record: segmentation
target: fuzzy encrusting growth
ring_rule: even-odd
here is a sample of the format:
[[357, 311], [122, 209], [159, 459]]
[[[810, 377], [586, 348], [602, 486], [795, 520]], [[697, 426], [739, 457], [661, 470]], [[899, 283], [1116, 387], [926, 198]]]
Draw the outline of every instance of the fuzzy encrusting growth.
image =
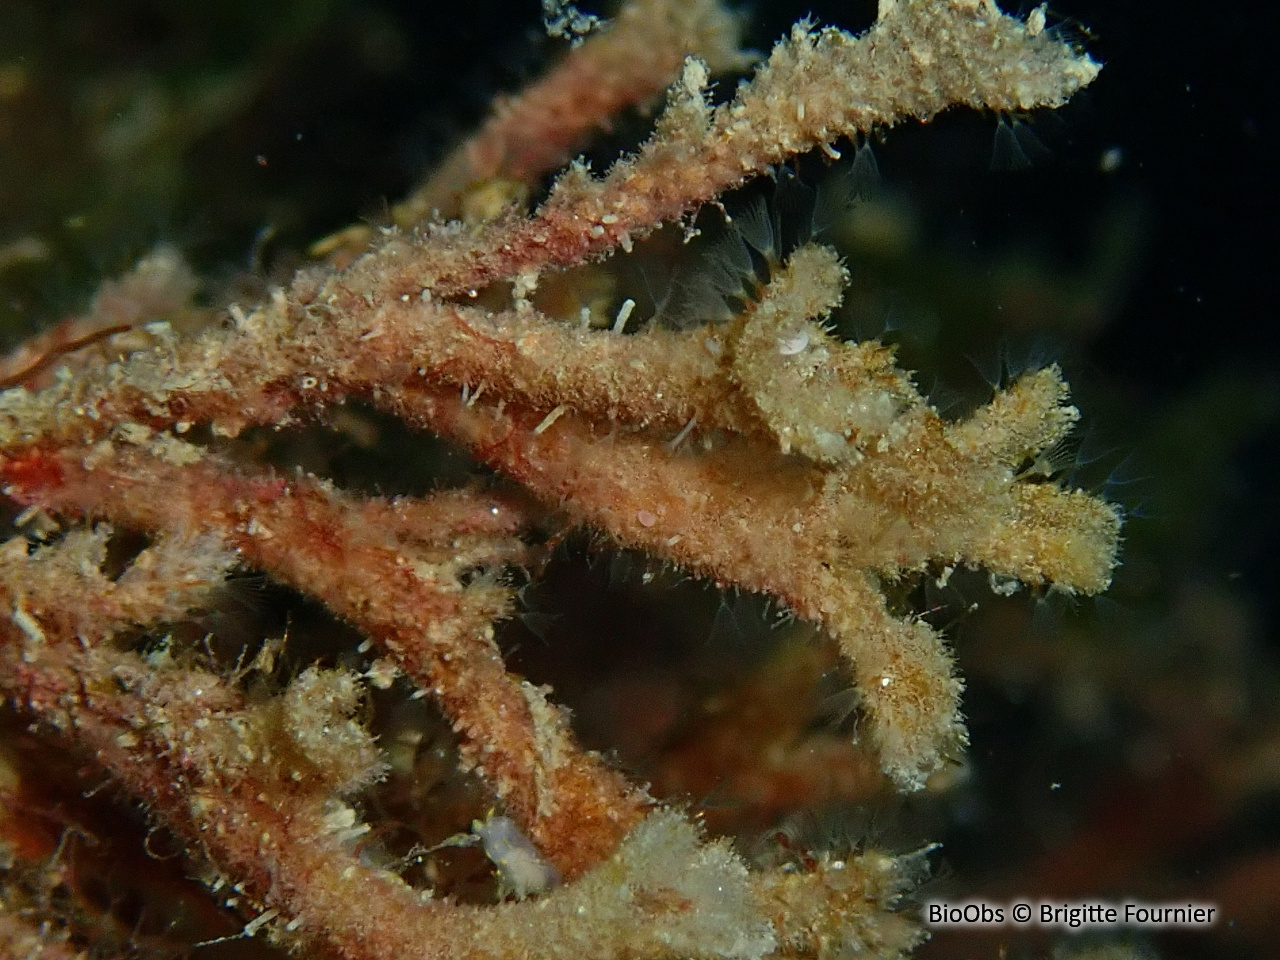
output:
[[[14, 540], [0, 553], [0, 689], [10, 700], [88, 747], [113, 776], [262, 909], [248, 928], [354, 960], [433, 957], [718, 957], [903, 955], [920, 936], [896, 905], [919, 872], [919, 857], [820, 858], [801, 869], [755, 870], [582, 747], [548, 692], [508, 672], [492, 632], [512, 601], [495, 570], [525, 561], [529, 506], [463, 490], [415, 500], [361, 497], [235, 461], [221, 442], [251, 426], [292, 425], [355, 398], [457, 442], [568, 519], [718, 582], [771, 594], [827, 632], [852, 666], [866, 729], [885, 770], [902, 789], [917, 789], [965, 744], [958, 676], [939, 635], [923, 620], [890, 612], [882, 587], [898, 578], [965, 566], [1073, 593], [1105, 590], [1116, 561], [1119, 515], [1104, 501], [1017, 472], [1060, 442], [1079, 417], [1054, 366], [1026, 375], [961, 422], [944, 421], [879, 343], [842, 343], [822, 327], [848, 279], [835, 252], [811, 243], [778, 264], [758, 297], [724, 325], [634, 334], [568, 327], [540, 314], [529, 296], [548, 272], [610, 255], [800, 152], [960, 104], [1003, 112], [1058, 105], [1097, 74], [1096, 63], [982, 0], [884, 0], [877, 23], [862, 37], [800, 23], [728, 102], [713, 108], [706, 95], [712, 67], [740, 66], [730, 18], [710, 4], [636, 0], [470, 142], [406, 217], [464, 202], [472, 179], [532, 180], [621, 103], [642, 103], [655, 84], [608, 55], [629, 37], [659, 36], [669, 73], [684, 59], [650, 141], [599, 177], [573, 164], [531, 215], [508, 207], [460, 222], [389, 234], [344, 270], [311, 267], [269, 300], [193, 337], [152, 322], [133, 353], [101, 368], [78, 367], [0, 394], [0, 472], [5, 494], [31, 511], [114, 522], [155, 538], [114, 580], [103, 573], [108, 527], [74, 527], [47, 547]], [[434, 899], [354, 849], [364, 834], [357, 797], [385, 769], [381, 750], [357, 718], [364, 687], [355, 673], [307, 668], [267, 703], [249, 703], [234, 683], [186, 663], [151, 662], [121, 648], [122, 635], [187, 617], [236, 563], [265, 572], [322, 602], [379, 646], [390, 668], [433, 697], [460, 737], [460, 757], [502, 804], [491, 839], [502, 857], [523, 863], [520, 902], [482, 909]], [[567, 119], [576, 83], [621, 83]]]
[[[307, 670], [273, 701], [253, 707], [221, 677], [177, 664], [151, 664], [110, 644], [112, 628], [158, 612], [146, 599], [156, 586], [142, 574], [128, 588], [118, 588], [97, 569], [105, 530], [28, 553], [14, 540], [0, 559], [6, 585], [22, 572], [30, 620], [0, 631], [0, 691], [57, 728], [73, 731], [115, 778], [147, 802], [153, 815], [197, 846], [256, 903], [261, 916], [247, 927], [289, 943], [312, 938], [351, 960], [397, 957], [515, 958], [527, 955], [530, 925], [536, 924], [539, 957], [689, 957], [761, 958], [785, 942], [809, 937], [814, 909], [799, 914], [799, 927], [778, 911], [795, 879], [754, 877], [724, 842], [707, 844], [682, 814], [658, 809], [630, 831], [612, 855], [574, 882], [540, 898], [495, 908], [458, 907], [415, 892], [388, 870], [362, 862], [354, 845], [369, 829], [342, 797], [379, 776], [382, 764], [370, 735], [350, 717], [362, 693], [351, 673]], [[894, 860], [876, 855], [847, 864], [848, 877], [860, 892], [856, 903], [843, 904], [841, 927], [874, 923], [878, 911], [893, 907], [901, 885]], [[48, 612], [69, 582], [96, 608], [111, 599], [117, 616], [70, 622]], [[816, 878], [811, 907], [831, 899], [819, 914], [831, 916], [849, 883], [822, 885]], [[182, 606], [188, 611], [216, 581], [189, 585]], [[0, 600], [16, 610], [17, 598], [4, 588]]]
[[[613, 20], [566, 53], [551, 71], [514, 98], [500, 98], [485, 125], [448, 155], [419, 187], [390, 211], [395, 227], [409, 229], [439, 218], [479, 219], [497, 213], [504, 203], [518, 202], [539, 177], [562, 166], [596, 129], [608, 129], [614, 116], [627, 107], [644, 107], [662, 95], [687, 55], [702, 58], [715, 73], [744, 69], [752, 59], [739, 48], [739, 19], [712, 0], [638, 0], [623, 6]], [[317, 245], [317, 253], [359, 256], [376, 234], [366, 225], [350, 227]]]

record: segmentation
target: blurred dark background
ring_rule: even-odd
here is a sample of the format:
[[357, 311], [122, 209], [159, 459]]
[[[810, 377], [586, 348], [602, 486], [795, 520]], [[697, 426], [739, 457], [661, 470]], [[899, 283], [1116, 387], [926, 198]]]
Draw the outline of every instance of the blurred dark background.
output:
[[[1066, 480], [1109, 495], [1128, 512], [1124, 561], [1110, 595], [1098, 603], [991, 595], [980, 578], [924, 598], [957, 645], [973, 742], [969, 764], [928, 796], [878, 804], [878, 829], [902, 845], [940, 839], [939, 877], [923, 896], [1090, 897], [1215, 901], [1227, 919], [1210, 933], [1137, 937], [1129, 947], [1167, 957], [1273, 956], [1280, 930], [1280, 609], [1276, 594], [1280, 389], [1275, 316], [1277, 151], [1270, 5], [1180, 6], [1094, 0], [1050, 5], [1048, 24], [1107, 65], [1096, 83], [1057, 114], [1002, 118], [960, 113], [883, 133], [874, 144], [882, 181], [874, 197], [838, 234], [855, 280], [841, 322], [847, 335], [886, 335], [940, 403], [961, 409], [990, 395], [987, 381], [1045, 360], [1063, 363], [1088, 425], [1058, 466]], [[0, 12], [0, 345], [7, 346], [86, 307], [99, 280], [122, 271], [159, 242], [177, 246], [205, 279], [204, 297], [215, 303], [248, 281], [285, 280], [312, 241], [363, 217], [374, 221], [483, 116], [493, 97], [536, 76], [560, 48], [542, 34], [535, 0], [477, 0], [458, 6], [407, 0], [284, 0], [280, 3], [8, 0]], [[552, 683], [579, 712], [587, 739], [620, 746], [619, 761], [647, 772], [653, 741], [624, 733], [638, 718], [599, 704], [603, 691], [654, 693], [634, 679], [670, 677], [655, 664], [694, 664], [708, 686], [731, 683], [708, 664], [739, 643], [748, 662], [764, 659], [760, 609], [643, 573], [643, 563], [581, 545], [562, 550], [508, 642], [519, 669]], [[800, 15], [858, 30], [871, 22], [874, 4], [761, 0], [741, 5], [750, 46], [764, 50]], [[921, 956], [1036, 956], [1106, 945], [991, 933], [942, 932]], [[637, 114], [590, 154], [599, 167], [646, 132]], [[622, 659], [608, 657], [610, 639], [647, 650]]]

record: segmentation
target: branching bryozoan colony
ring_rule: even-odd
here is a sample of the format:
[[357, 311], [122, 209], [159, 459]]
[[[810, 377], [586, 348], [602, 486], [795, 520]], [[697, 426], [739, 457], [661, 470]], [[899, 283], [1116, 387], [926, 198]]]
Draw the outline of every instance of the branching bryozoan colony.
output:
[[[174, 334], [164, 313], [138, 311], [128, 352], [104, 340], [0, 395], [0, 470], [8, 497], [69, 527], [44, 543], [14, 538], [0, 552], [0, 689], [11, 702], [89, 753], [202, 861], [249, 898], [252, 932], [349, 960], [439, 957], [783, 957], [905, 954], [922, 935], [895, 903], [919, 878], [921, 857], [866, 852], [789, 869], [755, 868], [580, 746], [548, 692], [506, 671], [492, 628], [512, 607], [511, 589], [474, 571], [522, 563], [528, 506], [470, 489], [399, 500], [364, 497], [234, 460], [228, 441], [248, 428], [322, 419], [353, 398], [458, 443], [572, 522], [722, 584], [770, 594], [832, 636], [854, 673], [866, 735], [899, 788], [913, 791], [965, 745], [958, 678], [940, 636], [923, 620], [889, 612], [881, 584], [921, 571], [982, 566], [994, 576], [1086, 595], [1106, 589], [1117, 557], [1118, 512], [1094, 496], [1020, 476], [1019, 466], [1061, 441], [1079, 417], [1055, 366], [1024, 375], [963, 421], [943, 420], [878, 342], [842, 343], [823, 328], [848, 278], [834, 252], [811, 242], [794, 251], [752, 302], [729, 322], [624, 335], [542, 315], [535, 294], [560, 270], [622, 250], [798, 154], [959, 105], [1003, 114], [1059, 105], [1098, 74], [1097, 64], [1043, 31], [1043, 13], [1019, 22], [987, 0], [881, 0], [878, 20], [862, 37], [799, 23], [726, 103], [712, 107], [706, 93], [712, 71], [743, 67], [734, 21], [710, 0], [633, 0], [528, 91], [510, 101], [394, 214], [399, 226], [375, 236], [354, 228], [324, 245], [335, 266], [302, 270], [288, 288], [193, 335]], [[435, 897], [360, 853], [359, 794], [382, 774], [383, 750], [357, 718], [366, 681], [351, 672], [309, 668], [269, 700], [248, 700], [234, 678], [128, 648], [116, 639], [190, 616], [238, 568], [255, 569], [320, 601], [374, 643], [385, 664], [435, 700], [459, 733], [462, 764], [488, 784], [503, 812], [486, 839], [521, 862], [520, 899], [482, 908]], [[533, 213], [513, 203], [476, 211], [477, 184], [506, 184], [508, 198], [566, 160], [613, 113], [671, 84], [650, 140], [601, 175], [571, 163]], [[104, 572], [110, 527], [146, 531], [151, 541], [118, 577]], [[188, 282], [149, 263], [151, 283]], [[58, 948], [56, 928], [29, 931]]]

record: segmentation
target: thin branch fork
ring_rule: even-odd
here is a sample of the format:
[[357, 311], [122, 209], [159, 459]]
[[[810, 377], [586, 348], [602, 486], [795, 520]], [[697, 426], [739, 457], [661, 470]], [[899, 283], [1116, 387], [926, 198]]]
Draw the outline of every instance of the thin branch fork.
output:
[[[459, 906], [413, 890], [387, 868], [367, 863], [355, 845], [366, 829], [342, 798], [378, 772], [377, 753], [366, 730], [344, 717], [354, 711], [356, 687], [340, 672], [307, 671], [276, 702], [253, 707], [223, 678], [190, 667], [158, 667], [112, 647], [111, 635], [123, 626], [199, 605], [217, 585], [216, 569], [229, 567], [230, 553], [207, 547], [205, 577], [174, 581], [157, 575], [190, 554], [175, 540], [149, 548], [119, 581], [111, 582], [94, 565], [103, 559], [104, 533], [77, 534], [31, 555], [16, 541], [0, 553], [0, 604], [32, 610], [24, 624], [0, 622], [0, 691], [57, 728], [75, 729], [81, 744], [161, 821], [184, 837], [257, 904], [259, 915], [245, 927], [246, 936], [265, 931], [281, 942], [307, 944], [348, 960], [431, 957], [497, 960], [530, 956], [629, 958], [725, 957], [746, 960], [813, 955], [835, 942], [859, 942], [897, 956], [920, 940], [914, 923], [887, 913], [921, 868], [919, 857], [900, 859], [874, 853], [822, 863], [804, 874], [770, 870], [752, 877], [724, 843], [705, 844], [692, 824], [669, 810], [646, 817], [603, 864], [539, 899], [483, 908]], [[69, 621], [59, 610], [57, 593], [71, 583], [84, 603], [84, 615]], [[294, 693], [298, 686], [327, 690], [317, 701]], [[17, 570], [25, 572], [23, 596], [11, 592]]]
[[[491, 635], [510, 593], [484, 577], [464, 584], [464, 571], [520, 560], [521, 513], [467, 492], [419, 502], [362, 500], [317, 483], [234, 466], [184, 437], [206, 424], [217, 442], [255, 424], [285, 426], [356, 397], [460, 443], [574, 520], [718, 581], [772, 593], [831, 634], [851, 661], [883, 766], [904, 789], [917, 788], [963, 744], [958, 678], [940, 637], [920, 619], [891, 616], [880, 589], [886, 580], [982, 564], [995, 575], [1082, 593], [1105, 589], [1116, 560], [1119, 516], [1099, 499], [1020, 476], [1018, 464], [1061, 441], [1078, 417], [1056, 367], [1022, 377], [965, 422], [944, 423], [878, 344], [839, 344], [820, 325], [839, 300], [846, 276], [833, 252], [812, 246], [796, 251], [752, 307], [726, 326], [637, 336], [569, 330], [535, 313], [528, 298], [543, 274], [617, 251], [800, 152], [959, 104], [1005, 112], [1058, 105], [1097, 74], [1095, 63], [985, 0], [882, 0], [878, 22], [861, 38], [801, 23], [727, 104], [710, 106], [708, 65], [687, 59], [649, 142], [600, 177], [574, 164], [530, 217], [508, 210], [481, 224], [432, 224], [409, 236], [392, 234], [345, 270], [307, 269], [270, 300], [193, 339], [150, 325], [151, 347], [97, 370], [69, 369], [44, 390], [0, 394], [0, 477], [9, 496], [34, 507], [133, 525], [158, 537], [117, 582], [101, 576], [105, 531], [74, 529], [49, 548], [18, 541], [0, 551], [0, 691], [89, 747], [118, 780], [254, 896], [265, 912], [250, 925], [355, 960], [432, 956], [781, 957], [871, 950], [897, 957], [919, 936], [893, 908], [912, 871], [906, 860], [875, 856], [757, 873], [574, 743], [564, 716], [539, 689], [507, 673]], [[421, 689], [434, 695], [461, 733], [463, 761], [487, 779], [521, 830], [573, 881], [534, 900], [481, 910], [437, 902], [352, 852], [362, 826], [347, 799], [379, 775], [379, 751], [352, 715], [361, 686], [351, 675], [309, 670], [268, 705], [248, 706], [231, 683], [191, 668], [163, 670], [113, 646], [121, 626], [182, 619], [238, 561], [311, 593], [376, 640]], [[469, 303], [476, 292], [509, 281], [510, 307], [487, 312]], [[315, 731], [335, 731], [345, 749], [335, 752]]]
[[473, 568], [522, 561], [525, 549], [513, 536], [523, 523], [523, 514], [508, 501], [461, 493], [443, 494], [441, 500], [359, 501], [306, 478], [288, 482], [268, 474], [245, 474], [191, 447], [188, 461], [178, 466], [121, 443], [90, 461], [71, 451], [29, 455], [25, 485], [10, 484], [10, 496], [64, 513], [111, 517], [115, 522], [143, 530], [183, 530], [215, 536], [236, 550], [243, 562], [325, 602], [333, 612], [368, 634], [419, 688], [431, 692], [460, 735], [462, 761], [490, 783], [512, 817], [565, 876], [573, 877], [605, 857], [651, 806], [649, 798], [577, 746], [564, 718], [539, 690], [508, 673], [493, 638], [493, 622], [507, 615], [511, 591], [483, 580], [464, 587], [459, 577]]

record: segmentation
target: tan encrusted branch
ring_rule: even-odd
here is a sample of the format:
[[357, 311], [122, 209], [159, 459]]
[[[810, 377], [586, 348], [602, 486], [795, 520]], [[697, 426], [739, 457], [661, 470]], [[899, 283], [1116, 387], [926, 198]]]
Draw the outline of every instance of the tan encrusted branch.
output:
[[[350, 675], [309, 671], [273, 701], [251, 707], [224, 679], [189, 667], [149, 665], [133, 654], [112, 649], [111, 630], [126, 623], [103, 619], [94, 635], [71, 632], [68, 624], [47, 618], [38, 655], [30, 654], [30, 637], [12, 624], [0, 625], [0, 691], [58, 728], [72, 731], [124, 788], [146, 801], [152, 814], [185, 838], [254, 902], [259, 913], [244, 933], [264, 932], [281, 941], [323, 949], [348, 960], [559, 958], [742, 958], [825, 955], [831, 946], [860, 943], [880, 948], [880, 956], [898, 956], [920, 939], [917, 926], [891, 912], [919, 868], [915, 860], [867, 853], [804, 873], [766, 871], [753, 876], [724, 842], [704, 843], [697, 829], [679, 814], [659, 809], [630, 831], [614, 853], [588, 873], [539, 899], [486, 908], [459, 906], [412, 889], [393, 873], [359, 855], [355, 843], [367, 831], [340, 795], [354, 783], [379, 771], [370, 736], [345, 716], [353, 707]], [[0, 561], [7, 568], [26, 567], [34, 605], [46, 609], [70, 581], [91, 607], [112, 587], [73, 543], [41, 549], [33, 558], [12, 549]], [[323, 735], [306, 713], [329, 711]], [[0, 582], [0, 603], [14, 604], [8, 578]], [[328, 742], [336, 737], [349, 741], [335, 751]]]
[[[230, 431], [271, 412], [286, 394], [331, 398], [355, 391], [425, 427], [457, 438], [546, 500], [566, 503], [572, 517], [722, 581], [773, 593], [833, 632], [852, 661], [886, 768], [902, 785], [917, 786], [963, 740], [950, 661], [927, 625], [889, 619], [868, 576], [889, 578], [962, 564], [985, 565], [999, 576], [1087, 592], [1105, 589], [1115, 558], [1117, 515], [1097, 499], [1014, 476], [1018, 463], [1060, 442], [1077, 417], [1055, 368], [1024, 377], [968, 420], [948, 426], [938, 417], [878, 345], [848, 345], [832, 340], [815, 321], [836, 301], [843, 275], [828, 250], [800, 249], [751, 311], [723, 329], [631, 337], [566, 330], [516, 310], [490, 319], [450, 305], [368, 307], [360, 297], [329, 305], [337, 332], [377, 332], [345, 357], [324, 341], [324, 329], [302, 306], [279, 302], [246, 318], [235, 332], [211, 334], [191, 349], [186, 391], [150, 396], [127, 385], [152, 382], [177, 359], [158, 349], [91, 382], [75, 381], [76, 401], [10, 394], [11, 401], [51, 412], [67, 432], [88, 439], [106, 432], [113, 403], [161, 424], [182, 416], [210, 417]], [[624, 428], [656, 423], [676, 430], [675, 413], [705, 429], [737, 429], [739, 440], [715, 440], [708, 451], [672, 451], [670, 432], [636, 435]], [[112, 433], [176, 463], [194, 450], [171, 435], [124, 422]], [[285, 566], [304, 562], [281, 537], [278, 574], [330, 600], [345, 617], [351, 602], [335, 584], [314, 588]], [[20, 489], [25, 475], [43, 476], [41, 466], [11, 452], [5, 474]], [[467, 394], [427, 385], [486, 375]], [[259, 529], [273, 530], [280, 522], [269, 514], [252, 519]], [[255, 377], [259, 368], [288, 371], [267, 382]], [[292, 339], [283, 335], [292, 316], [301, 316]], [[574, 344], [595, 366], [574, 362]], [[509, 405], [505, 416], [489, 416], [494, 404]]]
[[[204, 605], [236, 561], [218, 538], [190, 530], [163, 534], [154, 545], [141, 552], [119, 579], [111, 580], [101, 573], [112, 528], [102, 525], [94, 529], [72, 529], [65, 534], [57, 550], [40, 550], [34, 559], [27, 557], [28, 545], [25, 539], [17, 536], [0, 546], [0, 590], [5, 595], [0, 615], [23, 636], [22, 659], [33, 662], [41, 657], [47, 631], [81, 637], [87, 642], [106, 635], [120, 622], [146, 623], [183, 618], [190, 609]], [[83, 585], [83, 596], [71, 590], [74, 585]]]
[[[86, 313], [66, 319], [36, 337], [30, 338], [0, 360], [0, 391], [21, 384], [44, 386], [51, 381], [46, 372], [57, 364], [81, 371], [151, 344], [153, 339], [145, 330], [146, 325], [159, 320], [185, 326], [200, 313], [190, 303], [199, 285], [194, 273], [176, 250], [163, 245], [141, 259], [131, 271], [116, 279], [103, 282]], [[109, 340], [109, 346], [97, 346]]]
[[367, 264], [356, 263], [351, 281], [378, 298], [432, 289], [437, 296], [456, 296], [546, 265], [569, 265], [631, 243], [662, 223], [676, 220], [743, 182], [796, 154], [908, 119], [924, 121], [955, 104], [1004, 112], [1058, 106], [1097, 75], [1099, 65], [1061, 42], [1000, 12], [993, 0], [904, 0], [881, 8], [881, 18], [860, 38], [834, 28], [814, 29], [802, 22], [776, 47], [754, 78], [728, 103], [712, 109], [704, 97], [710, 74], [703, 63], [689, 61], [652, 138], [635, 157], [619, 161], [603, 178], [593, 179], [585, 168], [575, 166], [562, 176], [534, 217], [501, 217], [474, 239], [458, 227], [431, 228], [417, 256], [391, 265], [374, 255]]
[[895, 903], [928, 876], [926, 849], [894, 858], [874, 851], [847, 860], [824, 853], [810, 870], [761, 870], [755, 882], [755, 896], [767, 915], [773, 918], [780, 937], [776, 958], [818, 957], [822, 960], [853, 956], [896, 957], [905, 955], [927, 937], [917, 924], [902, 913], [891, 912], [870, 920], [865, 909], [868, 902]]
[[[247, 423], [281, 423], [296, 406], [323, 405], [378, 383], [397, 383], [414, 370], [411, 343], [432, 325], [455, 337], [468, 319], [421, 300], [425, 290], [433, 301], [552, 264], [567, 265], [618, 246], [663, 221], [675, 219], [789, 155], [911, 115], [923, 119], [957, 101], [1001, 110], [1059, 103], [1097, 73], [1092, 60], [1002, 14], [987, 0], [913, 0], [891, 7], [869, 32], [857, 40], [837, 30], [798, 29], [732, 102], [713, 110], [703, 100], [704, 69], [689, 65], [653, 140], [598, 181], [579, 171], [565, 174], [537, 216], [505, 219], [475, 239], [458, 227], [442, 227], [418, 245], [395, 241], [319, 287], [313, 275], [302, 275], [292, 290], [245, 318], [240, 337], [212, 337], [156, 352], [98, 382], [73, 383], [33, 404], [8, 396], [0, 441], [64, 431], [84, 439], [116, 424], [137, 421], [157, 428], [196, 419], [233, 433]], [[420, 355], [422, 372], [435, 377], [451, 362], [438, 351]], [[515, 390], [555, 388], [527, 372], [512, 379]], [[554, 371], [566, 351], [552, 349], [539, 357], [545, 371]], [[478, 388], [480, 357], [462, 372]], [[686, 406], [674, 419], [686, 422], [702, 411]], [[556, 402], [575, 402], [571, 390]], [[403, 322], [415, 310], [419, 322]]]
[[[984, 564], [1000, 575], [1087, 592], [1104, 589], [1115, 561], [1118, 519], [1112, 507], [1084, 494], [1018, 481], [1007, 464], [978, 445], [962, 450], [947, 441], [948, 426], [922, 401], [894, 422], [899, 439], [835, 470], [754, 443], [723, 441], [709, 450], [673, 450], [661, 437], [597, 426], [570, 413], [538, 433], [542, 414], [512, 405], [464, 404], [454, 392], [422, 387], [387, 391], [392, 409], [412, 421], [432, 424], [544, 498], [561, 503], [574, 519], [608, 531], [617, 539], [726, 583], [774, 593], [804, 617], [826, 625], [852, 661], [885, 768], [904, 786], [918, 786], [964, 739], [956, 705], [960, 687], [938, 637], [924, 622], [889, 617], [874, 580], [916, 571]], [[1061, 415], [1057, 389], [1013, 388], [1048, 400], [1046, 406], [993, 404], [1006, 415], [986, 418], [1000, 433], [1035, 431], [1028, 424], [1045, 420], [1068, 425], [1075, 417]], [[1032, 380], [1060, 382], [1056, 369], [1034, 373]]]
[[[445, 219], [485, 212], [492, 200], [508, 202], [540, 177], [565, 165], [593, 132], [611, 127], [614, 118], [627, 107], [644, 107], [667, 90], [687, 56], [701, 57], [714, 73], [746, 69], [752, 58], [739, 49], [740, 19], [713, 0], [638, 0], [624, 5], [607, 25], [567, 52], [546, 74], [517, 95], [497, 99], [489, 119], [441, 162], [426, 181], [391, 209], [392, 224], [405, 231], [433, 219]], [[318, 255], [359, 256], [376, 234], [373, 227], [358, 224], [321, 242], [312, 251]]]
[[[606, 856], [649, 807], [649, 798], [576, 744], [560, 712], [506, 671], [493, 637], [493, 621], [506, 616], [511, 591], [481, 578], [465, 588], [458, 577], [470, 568], [521, 561], [524, 551], [511, 534], [523, 518], [509, 503], [461, 493], [445, 494], [442, 502], [355, 500], [318, 482], [239, 473], [209, 455], [178, 465], [136, 447], [103, 443], [90, 457], [66, 453], [38, 454], [44, 484], [10, 485], [10, 495], [64, 512], [110, 517], [118, 523], [145, 530], [184, 530], [213, 537], [233, 547], [245, 563], [319, 599], [382, 646], [419, 687], [432, 693], [461, 736], [462, 760], [493, 786], [506, 810], [564, 875], [573, 876]], [[417, 523], [433, 514], [448, 522], [433, 535]]]
[[[913, 387], [893, 367], [891, 354], [876, 342], [838, 345], [810, 320], [823, 316], [840, 297], [845, 274], [825, 247], [800, 250], [764, 291], [747, 324], [677, 333], [656, 328], [631, 337], [551, 322], [527, 305], [496, 313], [447, 303], [400, 299], [378, 304], [339, 286], [323, 299], [290, 299], [283, 294], [226, 329], [213, 330], [193, 341], [166, 340], [134, 354], [128, 362], [63, 380], [37, 395], [15, 390], [0, 400], [0, 437], [13, 442], [33, 434], [85, 443], [111, 435], [112, 430], [160, 430], [208, 421], [222, 434], [235, 434], [250, 424], [278, 424], [299, 409], [325, 407], [351, 396], [377, 397], [382, 388], [421, 378], [458, 385], [475, 398], [486, 392], [549, 410], [562, 404], [590, 417], [626, 424], [680, 429], [692, 419], [702, 427], [773, 436], [789, 429], [778, 406], [798, 379], [810, 380], [809, 395], [836, 389], [836, 378], [868, 392], [862, 423], [879, 422], [878, 436], [899, 404], [919, 399]], [[813, 362], [817, 356], [837, 359], [838, 367]], [[845, 395], [844, 416], [856, 397]]]
[[[154, 540], [115, 581], [101, 573], [109, 528], [70, 529], [54, 547], [15, 541], [0, 552], [0, 691], [95, 752], [114, 777], [253, 897], [263, 912], [248, 926], [353, 960], [437, 957], [829, 957], [864, 950], [897, 957], [919, 933], [892, 910], [915, 868], [889, 857], [820, 858], [795, 870], [749, 872], [738, 858], [580, 748], [548, 692], [508, 673], [492, 636], [511, 593], [485, 570], [522, 559], [523, 506], [468, 491], [419, 501], [366, 498], [222, 460], [216, 444], [252, 425], [282, 427], [358, 399], [463, 444], [569, 520], [723, 583], [770, 593], [829, 632], [851, 664], [871, 740], [900, 787], [917, 788], [963, 744], [958, 678], [941, 638], [925, 621], [889, 610], [887, 583], [982, 565], [1004, 590], [1013, 580], [1083, 594], [1106, 589], [1116, 561], [1119, 514], [1102, 500], [1052, 482], [1046, 463], [1078, 418], [1056, 366], [1026, 375], [962, 422], [943, 421], [880, 343], [843, 344], [821, 325], [843, 294], [846, 271], [833, 251], [812, 245], [795, 250], [729, 323], [679, 333], [652, 329], [633, 336], [557, 325], [533, 308], [542, 275], [617, 251], [799, 153], [961, 104], [1003, 112], [1058, 105], [1097, 74], [1095, 62], [986, 0], [882, 0], [878, 22], [862, 37], [800, 23], [728, 103], [710, 106], [708, 63], [688, 58], [647, 143], [599, 177], [572, 165], [536, 212], [389, 234], [345, 271], [313, 266], [258, 307], [228, 306], [225, 325], [191, 338], [152, 322], [130, 356], [108, 365], [39, 348], [13, 382], [53, 373], [48, 387], [0, 394], [0, 478], [6, 494], [33, 509], [98, 518], [153, 532]], [[278, 697], [248, 705], [230, 682], [187, 666], [147, 661], [113, 647], [119, 628], [182, 619], [217, 587], [234, 557], [308, 593], [376, 640], [421, 691], [434, 695], [462, 735], [462, 760], [492, 783], [514, 825], [571, 881], [532, 900], [487, 910], [431, 900], [352, 847], [365, 828], [346, 800], [383, 769], [376, 745], [355, 718], [363, 684], [351, 673], [307, 669]], [[737, 56], [708, 1], [633, 0], [612, 32], [592, 39], [480, 133], [437, 183], [452, 198], [475, 178], [527, 180], [689, 50]], [[667, 33], [647, 79], [608, 54], [644, 16]], [[575, 83], [602, 83], [614, 68], [627, 77], [560, 124]], [[190, 294], [175, 272], [161, 292]]]

